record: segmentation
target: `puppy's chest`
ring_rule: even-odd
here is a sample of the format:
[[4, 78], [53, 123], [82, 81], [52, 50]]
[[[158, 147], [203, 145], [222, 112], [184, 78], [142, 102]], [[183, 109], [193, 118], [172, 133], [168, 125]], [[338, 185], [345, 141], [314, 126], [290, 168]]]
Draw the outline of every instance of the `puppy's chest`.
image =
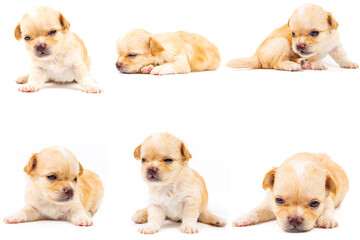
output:
[[74, 81], [75, 77], [74, 67], [70, 64], [68, 64], [64, 61], [59, 61], [61, 60], [57, 61], [52, 61], [47, 64], [46, 63], [45, 71], [47, 75], [48, 80], [59, 82], [70, 82]]
[[67, 207], [63, 206], [58, 206], [44, 201], [42, 202], [38, 202], [38, 206], [36, 206], [46, 218], [57, 220], [66, 220], [66, 219], [69, 214], [69, 210]]

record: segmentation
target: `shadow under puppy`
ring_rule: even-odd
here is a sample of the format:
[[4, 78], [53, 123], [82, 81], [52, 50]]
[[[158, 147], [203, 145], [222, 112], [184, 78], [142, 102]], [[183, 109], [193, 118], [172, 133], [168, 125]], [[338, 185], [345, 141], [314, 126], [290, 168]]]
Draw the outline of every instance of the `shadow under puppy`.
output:
[[149, 195], [148, 208], [140, 210], [136, 212], [132, 219], [135, 223], [140, 224], [147, 223], [139, 228], [139, 233], [150, 234], [158, 232], [165, 219], [167, 218], [173, 221], [182, 221], [180, 229], [182, 233], [197, 233], [198, 229], [195, 222], [199, 221], [208, 224], [222, 227], [226, 225], [226, 221], [224, 219], [214, 215], [207, 207], [208, 201], [208, 194], [204, 180], [198, 173], [189, 167], [188, 161], [192, 156], [182, 141], [168, 133], [159, 133], [149, 137], [140, 145], [135, 149], [134, 154], [135, 158], [142, 161], [142, 165], [141, 170], [143, 179], [148, 183], [149, 191]]
[[30, 71], [28, 75], [18, 78], [16, 82], [23, 85], [18, 90], [22, 92], [34, 92], [43, 87], [46, 82], [51, 81], [63, 83], [76, 81], [81, 87], [84, 92], [91, 93], [99, 93], [103, 91], [89, 73], [91, 62], [85, 46], [83, 42], [76, 34], [69, 31], [70, 24], [61, 13], [48, 7], [38, 7], [32, 9], [25, 13], [20, 22], [15, 29], [15, 38], [18, 40], [24, 39], [25, 45], [30, 55], [32, 62]]
[[271, 69], [294, 71], [305, 69], [324, 70], [328, 68], [321, 60], [329, 54], [341, 68], [358, 68], [359, 66], [349, 60], [339, 38], [339, 34], [337, 30], [338, 24], [332, 15], [319, 6], [311, 4], [300, 6], [293, 14], [287, 24], [273, 31], [261, 44], [254, 55], [249, 58], [239, 58], [231, 60], [227, 63], [227, 67], [238, 68]]
[[266, 174], [263, 181], [263, 190], [270, 189], [264, 201], [256, 208], [247, 214], [240, 217], [233, 222], [233, 226], [242, 227], [276, 219], [282, 229], [289, 232], [308, 231], [315, 227], [322, 228], [332, 228], [338, 225], [334, 217], [335, 208], [339, 206], [344, 198], [349, 188], [349, 183], [346, 174], [342, 168], [330, 159], [329, 155], [323, 154], [299, 153], [292, 156], [288, 159], [279, 167], [273, 169]]
[[218, 48], [204, 37], [198, 34], [180, 31], [170, 33], [152, 34], [142, 29], [136, 29], [131, 31], [117, 41], [117, 51], [119, 56], [116, 65], [117, 69], [123, 73], [137, 73], [157, 75], [174, 74], [179, 74], [200, 71], [216, 70], [220, 64], [220, 56]]
[[28, 222], [40, 220], [62, 220], [69, 221], [78, 226], [92, 226], [92, 217], [97, 211], [100, 206], [104, 190], [99, 176], [95, 173], [89, 170], [84, 170], [82, 166], [70, 151], [61, 147], [49, 147], [32, 156], [24, 169], [29, 178], [25, 196], [25, 206], [19, 212], [4, 219], [5, 222], [11, 224]]

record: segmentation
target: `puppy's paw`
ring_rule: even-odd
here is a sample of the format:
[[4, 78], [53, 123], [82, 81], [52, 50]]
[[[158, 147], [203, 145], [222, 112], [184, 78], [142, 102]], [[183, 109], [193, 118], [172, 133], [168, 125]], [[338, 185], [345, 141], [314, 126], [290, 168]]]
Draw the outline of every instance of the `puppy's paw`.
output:
[[236, 219], [233, 223], [233, 227], [244, 227], [256, 224], [259, 221], [256, 215], [252, 214], [248, 214], [246, 215], [240, 216], [240, 217]]
[[301, 65], [297, 63], [290, 61], [286, 61], [286, 62], [282, 64], [283, 70], [290, 71], [301, 71], [302, 69]]
[[87, 227], [88, 226], [92, 226], [93, 224], [92, 219], [90, 217], [86, 216], [74, 216], [72, 220], [73, 224], [77, 226], [83, 226]]
[[169, 65], [161, 65], [159, 66], [158, 66], [154, 68], [153, 69], [150, 73], [152, 75], [161, 75], [174, 74], [176, 73], [174, 69]]
[[333, 228], [338, 226], [338, 224], [335, 219], [327, 217], [328, 216], [320, 216], [317, 221], [316, 223], [316, 227], [319, 228]]
[[353, 62], [349, 61], [345, 61], [343, 62], [339, 65], [343, 68], [355, 69], [359, 68], [359, 65]]
[[150, 74], [151, 72], [154, 68], [154, 66], [153, 65], [149, 65], [147, 66], [146, 66], [142, 68], [141, 68], [140, 72], [143, 74]]
[[140, 210], [136, 212], [132, 217], [132, 221], [133, 221], [137, 224], [142, 224], [147, 223], [148, 219], [148, 216], [147, 211], [143, 210]]
[[15, 80], [17, 84], [24, 84], [28, 82], [28, 76], [23, 76], [21, 77], [20, 77]]
[[19, 87], [19, 91], [22, 92], [35, 92], [39, 90], [39, 87], [36, 86], [32, 84], [28, 83], [26, 84], [22, 85], [24, 86]]
[[302, 59], [300, 63], [302, 68], [302, 69], [307, 70], [312, 69], [311, 64], [307, 59]]
[[316, 61], [318, 62], [312, 62], [311, 65], [313, 67], [310, 67], [314, 70], [326, 70], [328, 69], [326, 65], [327, 64], [325, 64], [320, 61]]
[[219, 216], [216, 222], [215, 221], [215, 226], [223, 227], [227, 225], [227, 221], [224, 219], [220, 217]]
[[146, 224], [142, 225], [144, 226], [139, 227], [138, 232], [144, 234], [153, 234], [158, 232], [160, 228], [158, 228], [160, 227], [154, 224], [148, 223]]
[[103, 91], [103, 89], [99, 86], [96, 84], [87, 84], [82, 86], [82, 90], [83, 92], [96, 94], [104, 92]]
[[194, 234], [199, 232], [197, 227], [196, 224], [197, 223], [182, 223], [180, 229], [181, 232], [184, 233], [190, 234]]
[[9, 216], [4, 219], [4, 222], [8, 224], [12, 224], [23, 223], [26, 221], [26, 216], [23, 214], [16, 214]]

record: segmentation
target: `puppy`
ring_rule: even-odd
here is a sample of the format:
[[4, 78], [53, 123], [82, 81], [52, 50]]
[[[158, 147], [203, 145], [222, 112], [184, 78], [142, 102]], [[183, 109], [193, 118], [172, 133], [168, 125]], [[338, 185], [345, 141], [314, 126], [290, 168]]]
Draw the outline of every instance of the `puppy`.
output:
[[117, 40], [117, 51], [119, 56], [116, 65], [117, 69], [123, 73], [139, 73], [156, 75], [175, 74], [179, 74], [200, 71], [216, 70], [220, 64], [220, 55], [217, 47], [201, 35], [180, 31], [172, 33], [152, 34], [142, 29], [135, 29], [126, 34], [124, 38]]
[[256, 208], [247, 214], [238, 218], [234, 221], [233, 226], [242, 227], [276, 219], [282, 229], [289, 232], [304, 231], [310, 230], [314, 227], [323, 228], [332, 228], [338, 225], [334, 218], [334, 209], [340, 205], [348, 190], [349, 184], [346, 174], [342, 168], [330, 159], [329, 155], [323, 154], [299, 153], [292, 156], [288, 159], [279, 167], [273, 169], [266, 174], [262, 184], [264, 189], [270, 189], [264, 201]]
[[34, 92], [43, 87], [46, 82], [53, 81], [62, 83], [75, 81], [80, 84], [82, 90], [88, 93], [99, 93], [103, 91], [89, 73], [90, 63], [90, 59], [87, 53], [87, 50], [83, 42], [76, 34], [69, 31], [70, 24], [61, 13], [48, 7], [38, 7], [30, 10], [23, 16], [19, 24], [16, 26], [14, 35], [17, 40], [24, 39], [25, 45], [30, 55], [32, 62], [31, 68], [28, 75], [17, 79], [16, 82], [23, 85], [18, 89], [22, 92]]
[[319, 6], [315, 5], [303, 5], [294, 12], [287, 24], [273, 31], [262, 43], [252, 57], [248, 58], [240, 58], [231, 60], [227, 64], [228, 67], [236, 68], [273, 69], [291, 71], [298, 71], [304, 69], [324, 70], [328, 68], [321, 60], [329, 54], [341, 68], [350, 68], [354, 69], [360, 67], [355, 63], [351, 62], [347, 57], [346, 53], [339, 39], [339, 34], [337, 30], [338, 24], [331, 13], [327, 12]]
[[21, 223], [42, 220], [62, 220], [69, 221], [78, 226], [92, 226], [92, 217], [97, 211], [100, 205], [103, 195], [103, 187], [98, 175], [91, 171], [87, 170], [83, 170], [82, 166], [70, 151], [61, 147], [49, 147], [32, 156], [24, 169], [29, 178], [25, 196], [25, 207], [15, 214], [7, 217], [3, 220], [8, 224]]
[[165, 219], [167, 218], [173, 221], [182, 221], [180, 229], [182, 233], [197, 233], [196, 221], [199, 221], [204, 223], [222, 227], [226, 225], [226, 221], [210, 212], [207, 207], [208, 201], [208, 194], [204, 180], [198, 173], [189, 167], [188, 162], [192, 156], [181, 140], [167, 133], [161, 133], [150, 136], [140, 145], [135, 149], [134, 154], [135, 158], [142, 161], [142, 165], [141, 169], [143, 178], [148, 184], [150, 194], [147, 208], [137, 211], [133, 217], [133, 221], [138, 224], [147, 223], [139, 228], [139, 232], [145, 234], [152, 234], [158, 232]]

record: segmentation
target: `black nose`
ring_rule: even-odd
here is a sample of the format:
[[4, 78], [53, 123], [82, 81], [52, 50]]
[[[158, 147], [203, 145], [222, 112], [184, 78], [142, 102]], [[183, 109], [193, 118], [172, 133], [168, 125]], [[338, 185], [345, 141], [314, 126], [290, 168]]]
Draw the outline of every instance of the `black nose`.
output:
[[66, 195], [66, 196], [71, 197], [72, 197], [74, 193], [72, 188], [64, 188], [64, 190], [63, 190]]
[[297, 44], [297, 49], [300, 50], [304, 50], [306, 48], [306, 44], [304, 43], [299, 43], [301, 44]]
[[119, 69], [121, 68], [122, 64], [122, 62], [116, 62], [116, 68]]
[[296, 226], [294, 227], [301, 225], [302, 221], [303, 223], [303, 218], [301, 217], [296, 216], [292, 216], [288, 218], [289, 223], [293, 226]]
[[154, 167], [149, 167], [147, 170], [148, 174], [153, 175], [154, 175], [158, 172], [158, 168]]
[[42, 51], [46, 49], [47, 45], [44, 43], [40, 43], [35, 46], [35, 47], [37, 51]]

